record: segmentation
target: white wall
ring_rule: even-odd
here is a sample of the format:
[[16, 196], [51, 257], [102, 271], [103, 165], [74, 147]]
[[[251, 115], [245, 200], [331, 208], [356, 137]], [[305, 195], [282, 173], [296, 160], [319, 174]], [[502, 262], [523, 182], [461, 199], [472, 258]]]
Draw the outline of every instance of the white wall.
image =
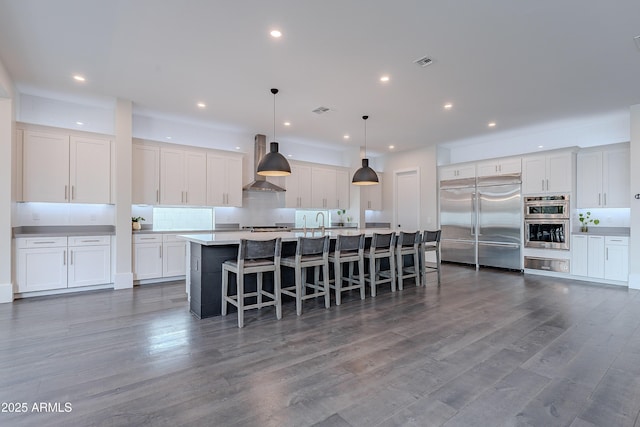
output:
[[13, 264], [11, 223], [12, 211], [15, 204], [14, 181], [15, 167], [14, 163], [15, 158], [14, 103], [13, 99], [15, 92], [12, 82], [3, 64], [0, 62], [0, 302], [9, 302], [13, 300], [12, 269]]
[[630, 107], [630, 164], [633, 166], [630, 168], [630, 184], [631, 216], [630, 225], [631, 229], [629, 253], [629, 287], [635, 289], [640, 289], [640, 263], [636, 261], [640, 259], [640, 200], [634, 198], [635, 194], [640, 194], [640, 168], [632, 167], [636, 165], [640, 164], [640, 104]]
[[[501, 132], [487, 131], [487, 135], [444, 144], [440, 147], [449, 150], [448, 157], [449, 163], [443, 162], [438, 164], [456, 163], [531, 153], [575, 146], [582, 148], [630, 141], [629, 126], [630, 121], [629, 110], [592, 117], [561, 121], [509, 131]], [[445, 157], [440, 161], [447, 161]]]
[[394, 178], [394, 171], [418, 168], [420, 172], [421, 184], [420, 193], [415, 196], [419, 197], [421, 208], [420, 229], [438, 229], [437, 178], [437, 148], [432, 146], [420, 149], [392, 154], [378, 160], [383, 162], [384, 175], [383, 180], [383, 212], [367, 211], [366, 222], [393, 222], [394, 202], [393, 194]]

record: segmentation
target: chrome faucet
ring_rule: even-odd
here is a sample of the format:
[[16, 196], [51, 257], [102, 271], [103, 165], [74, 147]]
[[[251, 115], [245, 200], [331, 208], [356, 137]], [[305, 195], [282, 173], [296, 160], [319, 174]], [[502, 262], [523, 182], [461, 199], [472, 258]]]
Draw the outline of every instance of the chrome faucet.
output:
[[306, 214], [302, 216], [303, 222], [303, 230], [304, 236], [306, 236], [307, 230], [306, 219], [307, 221]]
[[316, 222], [317, 222], [319, 226], [320, 224], [318, 220], [318, 219], [321, 215], [322, 219], [322, 224], [320, 227], [321, 231], [321, 234], [324, 235], [325, 233], [325, 217], [324, 212], [318, 212], [316, 216]]

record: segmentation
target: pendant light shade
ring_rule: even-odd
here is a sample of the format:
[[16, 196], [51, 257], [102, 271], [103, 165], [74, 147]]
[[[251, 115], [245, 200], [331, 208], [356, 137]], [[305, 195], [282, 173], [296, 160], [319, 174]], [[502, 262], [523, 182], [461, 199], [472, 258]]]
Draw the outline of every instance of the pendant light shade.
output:
[[373, 169], [369, 167], [369, 160], [366, 156], [366, 121], [368, 118], [368, 116], [362, 116], [364, 123], [364, 138], [365, 144], [364, 157], [362, 160], [362, 167], [357, 170], [354, 175], [352, 180], [352, 184], [357, 185], [374, 185], [379, 184], [379, 180], [377, 174]]
[[257, 167], [257, 174], [264, 176], [286, 176], [291, 174], [291, 168], [286, 158], [278, 152], [279, 145], [276, 141], [275, 132], [275, 96], [278, 92], [278, 89], [273, 88], [271, 92], [274, 96], [274, 106], [273, 110], [274, 114], [273, 137], [273, 142], [270, 143], [270, 150], [260, 161]]

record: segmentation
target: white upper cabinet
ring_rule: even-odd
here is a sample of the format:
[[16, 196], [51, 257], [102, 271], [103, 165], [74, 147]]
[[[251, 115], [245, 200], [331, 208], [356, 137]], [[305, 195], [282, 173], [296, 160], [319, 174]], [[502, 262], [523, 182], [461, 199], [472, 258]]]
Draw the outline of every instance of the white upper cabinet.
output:
[[506, 175], [517, 174], [521, 173], [522, 167], [521, 162], [521, 158], [512, 158], [508, 159], [499, 159], [483, 162], [477, 164], [477, 177]]
[[70, 170], [71, 202], [78, 203], [110, 203], [111, 185], [111, 144], [109, 140], [79, 137], [72, 136], [70, 142]]
[[361, 188], [361, 201], [364, 206], [365, 210], [375, 210], [377, 211], [382, 210], [382, 186], [383, 178], [382, 173], [376, 172], [379, 180], [379, 184], [373, 185], [360, 186]]
[[351, 180], [350, 175], [348, 170], [340, 169], [336, 169], [336, 209], [348, 209], [350, 205], [350, 192]]
[[599, 151], [588, 151], [579, 153], [577, 157], [577, 208], [583, 208], [606, 207], [617, 208], [630, 206], [630, 191], [629, 151], [626, 147]]
[[455, 179], [474, 178], [476, 175], [476, 164], [467, 164], [465, 165], [460, 165], [441, 167], [439, 170], [440, 180], [442, 181]]
[[337, 187], [336, 168], [313, 166], [311, 171], [312, 193], [312, 201], [311, 205], [313, 208], [324, 209], [332, 209], [337, 208]]
[[156, 146], [151, 146], [134, 143], [132, 157], [132, 204], [143, 204], [154, 205], [160, 203], [159, 192], [160, 194], [160, 148]]
[[161, 172], [161, 187], [160, 196], [161, 204], [168, 205], [189, 205], [202, 206], [206, 204], [206, 184], [207, 180], [206, 169], [206, 154], [202, 151], [193, 151], [161, 147], [160, 151], [161, 163], [160, 174]]
[[36, 202], [107, 203], [111, 203], [111, 140], [105, 139], [72, 136], [62, 133], [33, 131], [27, 130], [23, 133], [22, 150], [22, 168], [23, 180], [22, 197], [23, 201]]
[[541, 156], [524, 157], [522, 160], [522, 186], [524, 194], [541, 193], [568, 193], [572, 191], [573, 175], [573, 155], [570, 151], [563, 153], [557, 153]]
[[207, 153], [207, 198], [206, 203], [210, 206], [225, 206], [242, 207], [242, 158], [239, 156], [231, 156], [215, 153]]
[[312, 185], [311, 182], [311, 167], [306, 165], [290, 163], [292, 174], [285, 177], [285, 186], [286, 190], [285, 195], [285, 207], [290, 208], [308, 208], [312, 207], [311, 202]]

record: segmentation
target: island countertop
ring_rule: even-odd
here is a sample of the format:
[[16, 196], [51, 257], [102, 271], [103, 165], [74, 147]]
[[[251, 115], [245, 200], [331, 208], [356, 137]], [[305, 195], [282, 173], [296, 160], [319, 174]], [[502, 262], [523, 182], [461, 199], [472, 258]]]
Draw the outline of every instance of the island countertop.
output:
[[241, 239], [262, 240], [270, 240], [280, 237], [283, 242], [296, 241], [298, 237], [320, 237], [327, 234], [331, 238], [335, 238], [339, 235], [346, 235], [350, 236], [364, 234], [371, 237], [374, 233], [389, 233], [392, 231], [387, 228], [370, 228], [368, 229], [336, 229], [326, 230], [324, 234], [317, 228], [313, 234], [309, 228], [306, 233], [302, 231], [264, 232], [252, 232], [246, 231], [213, 233], [191, 234], [180, 234], [176, 237], [205, 246], [211, 246], [239, 244]]

